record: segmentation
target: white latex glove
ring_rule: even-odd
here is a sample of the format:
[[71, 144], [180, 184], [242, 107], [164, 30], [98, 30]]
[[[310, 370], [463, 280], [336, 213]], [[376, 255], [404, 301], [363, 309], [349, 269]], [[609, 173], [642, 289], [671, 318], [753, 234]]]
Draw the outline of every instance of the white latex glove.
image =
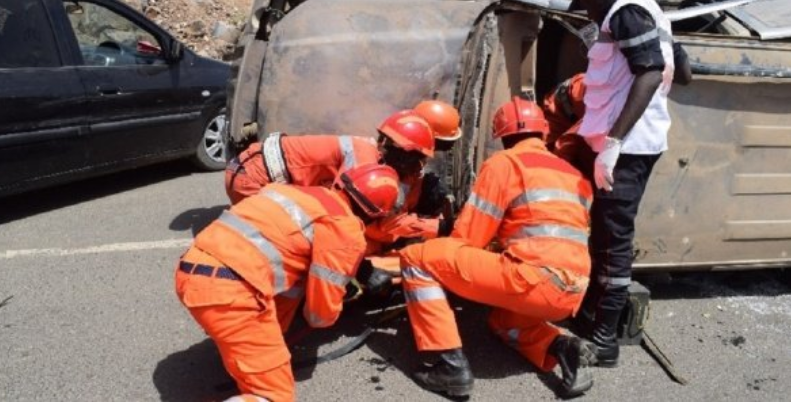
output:
[[597, 188], [610, 192], [613, 188], [614, 179], [613, 178], [613, 172], [620, 154], [622, 141], [614, 138], [606, 137], [603, 148], [598, 154], [595, 160], [594, 167], [594, 178]]

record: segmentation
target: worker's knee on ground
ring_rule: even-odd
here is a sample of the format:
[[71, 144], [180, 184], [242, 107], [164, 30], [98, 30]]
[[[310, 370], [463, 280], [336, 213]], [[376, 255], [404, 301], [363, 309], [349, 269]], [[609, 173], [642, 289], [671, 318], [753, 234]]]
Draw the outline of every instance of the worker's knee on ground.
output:
[[463, 241], [453, 238], [437, 238], [421, 244], [410, 246], [400, 251], [401, 261], [402, 268], [413, 266], [431, 272], [436, 272], [449, 271], [453, 269], [457, 254], [460, 248], [465, 245]]

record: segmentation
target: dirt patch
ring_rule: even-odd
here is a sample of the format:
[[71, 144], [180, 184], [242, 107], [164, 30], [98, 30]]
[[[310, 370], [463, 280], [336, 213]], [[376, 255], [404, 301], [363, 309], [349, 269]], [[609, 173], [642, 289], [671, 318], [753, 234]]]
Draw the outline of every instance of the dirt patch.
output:
[[221, 60], [230, 60], [234, 45], [251, 9], [253, 0], [122, 0], [143, 13], [152, 20], [167, 30], [191, 49], [200, 55]]

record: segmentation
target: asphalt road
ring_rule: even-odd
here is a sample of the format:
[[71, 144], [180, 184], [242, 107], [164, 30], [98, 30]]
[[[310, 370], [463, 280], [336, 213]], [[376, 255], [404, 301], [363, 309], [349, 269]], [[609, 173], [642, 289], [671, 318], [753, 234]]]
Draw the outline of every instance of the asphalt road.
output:
[[[173, 289], [173, 266], [193, 235], [219, 214], [226, 205], [221, 173], [193, 173], [186, 163], [167, 164], [0, 200], [0, 401], [197, 401], [222, 399], [235, 393], [214, 347], [176, 299]], [[644, 280], [652, 289], [651, 318], [647, 330], [689, 383], [685, 387], [671, 381], [646, 352], [638, 346], [624, 347], [620, 368], [595, 370], [595, 386], [583, 399], [593, 401], [779, 401], [791, 398], [791, 289], [788, 274], [777, 271], [696, 274]], [[419, 389], [408, 377], [408, 371], [418, 364], [408, 323], [402, 318], [383, 324], [360, 349], [341, 359], [296, 371], [298, 399], [314, 401], [433, 401], [446, 399]], [[556, 376], [540, 374], [489, 334], [485, 326], [485, 309], [461, 302], [458, 307], [463, 339], [477, 380], [472, 401], [555, 401]], [[335, 349], [355, 336], [379, 316], [369, 306], [357, 302], [333, 329], [312, 334], [299, 341], [293, 351], [296, 360]]]

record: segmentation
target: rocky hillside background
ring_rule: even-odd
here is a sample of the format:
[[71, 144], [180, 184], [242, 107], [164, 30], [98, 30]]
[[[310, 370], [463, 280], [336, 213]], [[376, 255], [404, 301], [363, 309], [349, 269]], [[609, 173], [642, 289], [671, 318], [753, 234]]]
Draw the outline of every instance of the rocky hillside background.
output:
[[128, 4], [140, 11], [185, 43], [188, 47], [201, 55], [220, 60], [230, 60], [234, 44], [240, 33], [252, 5], [252, 0], [123, 0]]

